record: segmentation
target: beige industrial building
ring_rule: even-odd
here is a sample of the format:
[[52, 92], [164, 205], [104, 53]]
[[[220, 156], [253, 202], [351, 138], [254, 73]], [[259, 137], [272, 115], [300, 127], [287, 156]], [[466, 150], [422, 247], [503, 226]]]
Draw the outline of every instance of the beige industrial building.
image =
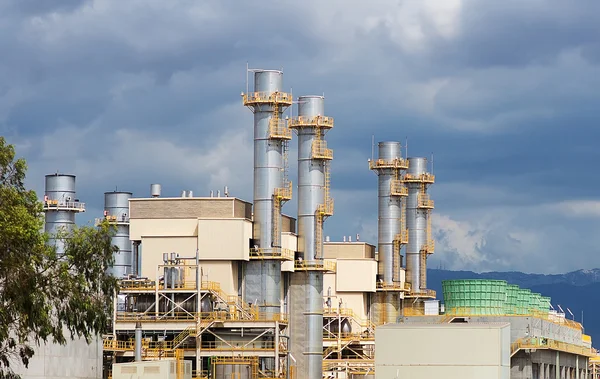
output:
[[377, 328], [376, 335], [377, 353], [375, 359], [375, 375], [377, 379], [399, 378], [422, 379], [436, 378], [453, 379], [511, 379], [510, 323], [459, 323], [443, 324], [407, 323], [405, 324], [389, 324]]

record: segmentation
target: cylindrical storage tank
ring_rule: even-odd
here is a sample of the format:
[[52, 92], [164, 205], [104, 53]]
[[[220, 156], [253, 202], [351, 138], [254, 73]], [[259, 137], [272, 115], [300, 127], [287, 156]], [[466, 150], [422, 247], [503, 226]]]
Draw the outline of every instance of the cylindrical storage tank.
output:
[[202, 298], [201, 303], [201, 311], [202, 313], [206, 313], [213, 312], [214, 309], [213, 304], [213, 300], [208, 296], [206, 296]]
[[[406, 211], [406, 219], [409, 236], [406, 251], [406, 281], [410, 282], [414, 290], [424, 289], [427, 283], [421, 283], [421, 276], [420, 264], [421, 260], [420, 256], [421, 250], [427, 243], [427, 230], [429, 213], [427, 209], [423, 209], [418, 206], [419, 193], [422, 191], [422, 183], [407, 183], [408, 193]], [[409, 166], [407, 173], [413, 176], [419, 176], [427, 172], [427, 158], [408, 158]]]
[[111, 274], [118, 278], [132, 274], [133, 257], [132, 256], [132, 243], [129, 238], [129, 200], [132, 196], [132, 192], [105, 192], [104, 197], [104, 210], [107, 216], [112, 217], [116, 224], [116, 233], [112, 240], [112, 244], [118, 247], [119, 251], [115, 253], [113, 266], [110, 270]]
[[160, 197], [161, 195], [161, 185], [159, 184], [151, 184], [150, 188], [151, 196], [152, 197]]
[[60, 174], [51, 174], [45, 176], [45, 195], [50, 200], [57, 200], [60, 205], [68, 202], [73, 202], [76, 198], [76, 178], [74, 175]]
[[61, 255], [64, 254], [64, 246], [63, 242], [51, 237], [57, 235], [60, 231], [69, 232], [75, 223], [75, 214], [80, 210], [73, 205], [76, 199], [76, 178], [74, 175], [60, 174], [55, 174], [45, 175], [45, 199], [50, 206], [45, 207], [45, 232], [51, 236], [48, 242], [56, 247], [57, 254]]
[[238, 364], [214, 364], [213, 377], [215, 379], [256, 379], [252, 377], [252, 363], [240, 363]]

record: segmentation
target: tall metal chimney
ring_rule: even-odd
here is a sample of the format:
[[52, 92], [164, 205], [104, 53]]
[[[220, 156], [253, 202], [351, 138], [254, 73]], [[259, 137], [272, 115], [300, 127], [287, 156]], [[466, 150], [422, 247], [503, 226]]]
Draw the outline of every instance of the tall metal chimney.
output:
[[290, 128], [297, 130], [298, 138], [298, 250], [303, 255], [303, 264], [311, 270], [295, 272], [291, 280], [291, 291], [305, 296], [291, 296], [292, 302], [290, 316], [291, 352], [295, 357], [300, 357], [297, 361], [298, 376], [311, 379], [317, 379], [322, 377], [323, 345], [323, 275], [324, 267], [322, 263], [323, 255], [323, 221], [333, 214], [333, 201], [330, 195], [330, 162], [333, 158], [333, 151], [329, 149], [323, 137], [327, 131], [333, 127], [333, 118], [324, 116], [324, 96], [300, 96], [298, 100], [298, 116], [290, 121]]
[[115, 234], [112, 239], [112, 244], [118, 247], [119, 251], [115, 253], [113, 267], [109, 270], [112, 275], [118, 278], [121, 278], [133, 273], [132, 265], [133, 265], [132, 243], [129, 238], [129, 200], [132, 196], [131, 192], [114, 192], [104, 192], [104, 214], [106, 219], [115, 224], [117, 229]]
[[45, 193], [43, 207], [45, 214], [45, 232], [51, 236], [49, 243], [55, 246], [58, 255], [64, 254], [64, 242], [52, 237], [62, 230], [69, 231], [75, 223], [75, 215], [81, 212], [85, 212], [85, 204], [80, 202], [76, 197], [76, 176], [56, 173], [56, 174], [45, 175]]
[[401, 250], [403, 245], [407, 243], [407, 234], [404, 216], [405, 204], [403, 199], [408, 193], [402, 182], [403, 173], [408, 167], [408, 162], [402, 158], [401, 143], [392, 141], [378, 143], [378, 158], [374, 161], [369, 161], [369, 166], [378, 176], [378, 278], [377, 285], [384, 291], [377, 293], [374, 297], [374, 303], [373, 314], [376, 322], [381, 323], [395, 322], [400, 305], [398, 293], [404, 289], [400, 282], [401, 258]]
[[427, 158], [408, 158], [409, 164], [408, 171], [404, 178], [404, 182], [408, 188], [407, 213], [407, 223], [409, 239], [406, 251], [406, 272], [407, 279], [411, 284], [411, 292], [416, 293], [421, 293], [427, 288], [426, 275], [426, 261], [428, 256], [434, 252], [434, 244], [431, 234], [431, 211], [434, 207], [434, 203], [429, 197], [427, 191], [429, 186], [434, 183], [435, 177], [427, 171]]
[[281, 205], [292, 198], [291, 182], [287, 181], [287, 152], [288, 142], [291, 138], [291, 131], [282, 118], [282, 111], [293, 103], [291, 95], [283, 92], [283, 72], [275, 70], [252, 70], [254, 74], [254, 92], [243, 94], [243, 104], [254, 112], [254, 209], [253, 232], [254, 244], [258, 246], [263, 256], [274, 256], [273, 260], [251, 260], [246, 264], [245, 291], [244, 291], [246, 303], [257, 301], [261, 311], [268, 313], [279, 313], [281, 308], [281, 266], [278, 257], [281, 251], [281, 230], [282, 224]]

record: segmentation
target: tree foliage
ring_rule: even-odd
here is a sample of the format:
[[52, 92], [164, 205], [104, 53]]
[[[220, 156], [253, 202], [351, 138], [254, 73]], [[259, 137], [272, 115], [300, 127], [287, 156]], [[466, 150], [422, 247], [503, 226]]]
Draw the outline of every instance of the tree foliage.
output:
[[0, 377], [15, 377], [13, 364], [22, 362], [26, 367], [33, 354], [35, 346], [48, 342], [64, 344], [70, 339], [83, 338], [89, 343], [93, 337], [103, 332], [108, 323], [111, 312], [113, 295], [117, 289], [117, 282], [106, 270], [113, 262], [113, 254], [118, 248], [110, 243], [115, 231], [114, 227], [105, 222], [98, 227], [89, 226], [77, 227], [59, 232], [58, 238], [64, 241], [64, 254], [58, 255], [55, 247], [48, 243], [49, 236], [42, 232], [44, 223], [43, 206], [34, 191], [26, 189], [24, 183], [27, 167], [25, 160], [15, 158], [14, 146], [7, 144], [5, 137], [0, 137], [0, 298], [2, 302], [0, 306]]

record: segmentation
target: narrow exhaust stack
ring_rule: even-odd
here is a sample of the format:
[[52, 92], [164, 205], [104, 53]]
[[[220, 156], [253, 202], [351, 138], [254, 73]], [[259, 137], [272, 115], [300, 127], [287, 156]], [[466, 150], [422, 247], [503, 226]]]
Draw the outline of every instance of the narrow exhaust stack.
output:
[[333, 158], [333, 151], [328, 149], [324, 136], [327, 131], [333, 127], [333, 119], [324, 115], [324, 96], [300, 96], [298, 100], [298, 116], [290, 121], [290, 127], [298, 132], [298, 250], [303, 257], [302, 267], [293, 274], [290, 287], [293, 294], [290, 315], [291, 353], [298, 358], [297, 364], [298, 376], [311, 379], [320, 379], [322, 375], [323, 349], [323, 223], [325, 219], [333, 214], [333, 201], [330, 195], [330, 162]]
[[407, 279], [411, 284], [411, 292], [415, 294], [424, 293], [427, 288], [426, 275], [426, 261], [428, 256], [434, 252], [434, 243], [431, 234], [431, 211], [434, 207], [434, 203], [429, 197], [427, 191], [430, 185], [434, 183], [436, 177], [427, 171], [427, 158], [408, 158], [409, 164], [409, 168], [404, 180], [408, 189], [407, 212], [407, 224], [409, 235], [409, 241], [406, 251], [406, 269]]
[[[291, 133], [282, 117], [283, 110], [292, 104], [291, 95], [283, 92], [283, 72], [275, 70], [252, 70], [254, 74], [254, 92], [243, 94], [243, 103], [254, 113], [254, 201], [253, 244], [257, 246], [263, 256], [281, 256], [281, 231], [282, 225], [281, 208], [283, 203], [291, 199], [291, 183], [287, 180], [285, 159], [289, 140], [291, 140]], [[281, 269], [279, 260], [269, 259], [267, 260], [251, 260], [246, 265], [246, 275], [244, 296], [247, 303], [257, 300], [261, 312], [270, 313], [279, 313], [281, 308]], [[216, 197], [221, 195], [219, 190]]]
[[378, 159], [369, 162], [369, 166], [378, 176], [378, 275], [377, 286], [384, 291], [378, 293], [374, 296], [373, 313], [375, 322], [380, 323], [395, 322], [400, 306], [399, 292], [404, 290], [402, 279], [401, 249], [407, 242], [407, 235], [405, 221], [405, 203], [403, 199], [407, 195], [407, 191], [402, 182], [403, 173], [408, 167], [408, 162], [402, 158], [402, 151], [400, 142], [389, 141], [378, 143]]

